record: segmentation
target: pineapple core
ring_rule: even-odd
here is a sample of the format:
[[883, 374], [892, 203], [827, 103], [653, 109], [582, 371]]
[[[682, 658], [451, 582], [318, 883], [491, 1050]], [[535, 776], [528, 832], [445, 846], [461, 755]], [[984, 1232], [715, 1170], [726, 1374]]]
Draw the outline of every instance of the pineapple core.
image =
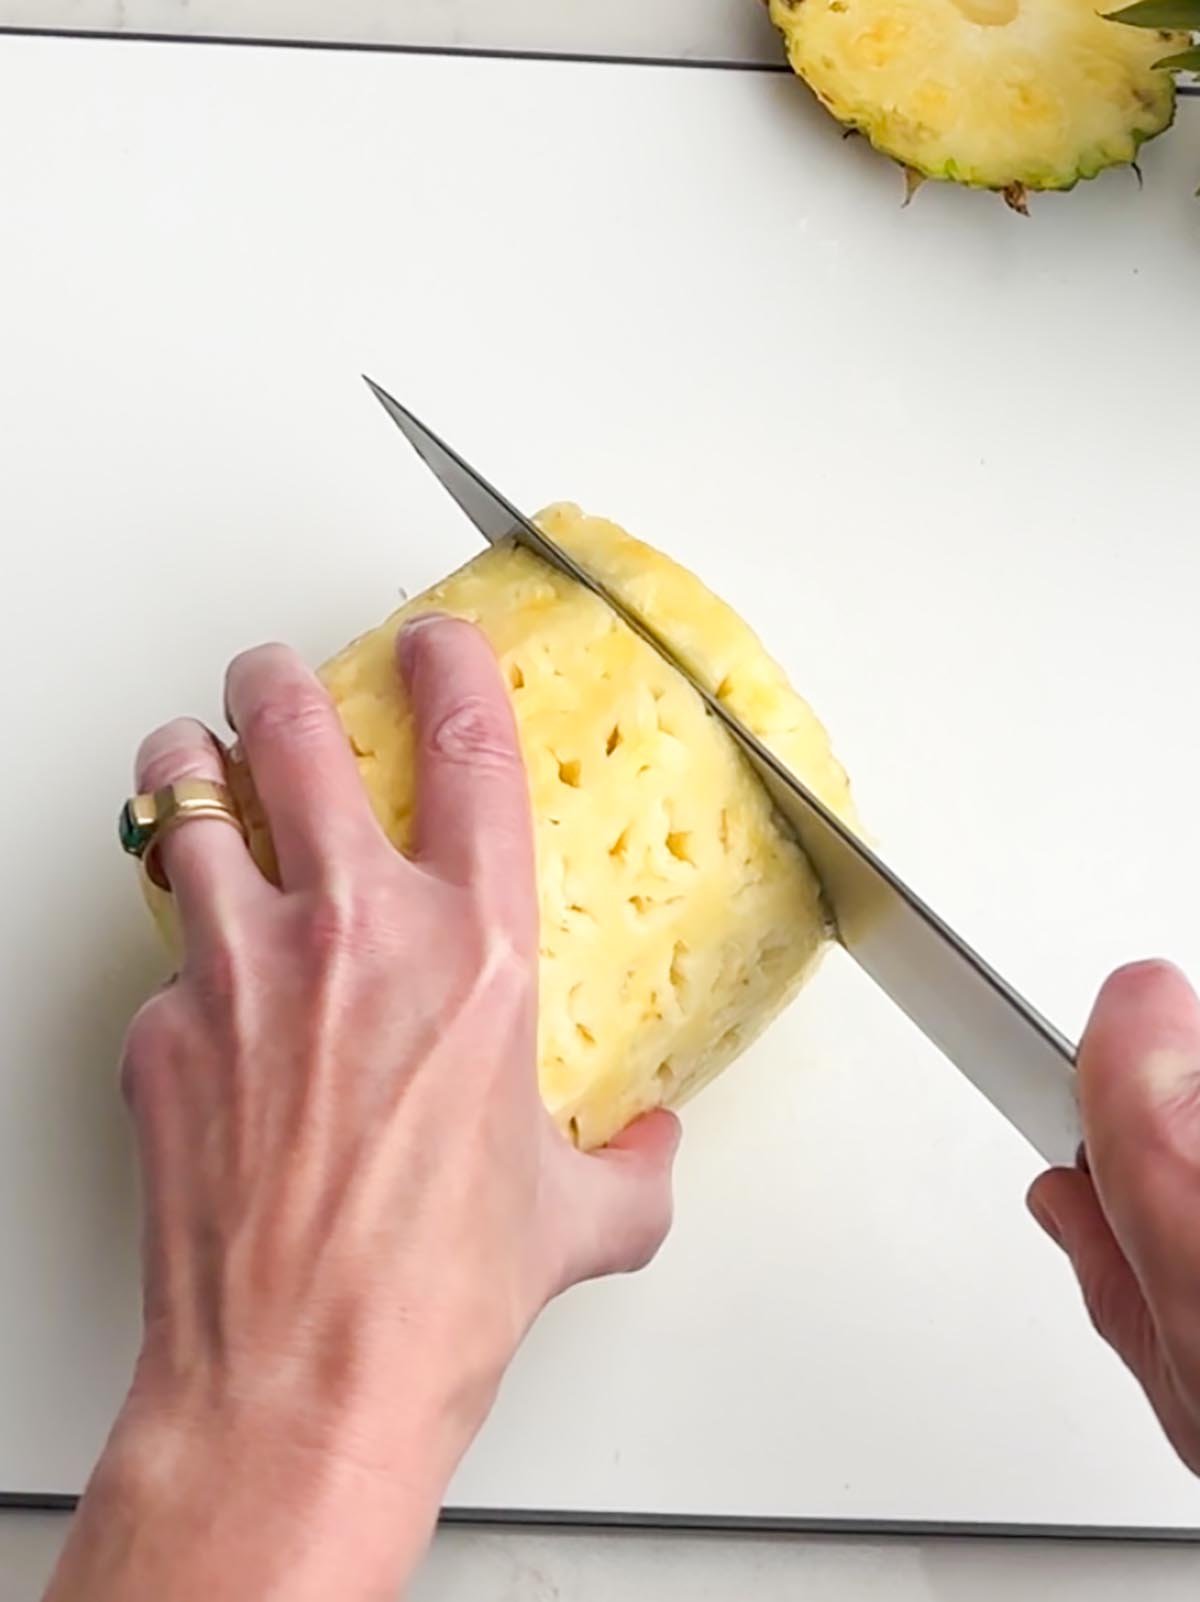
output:
[[[320, 672], [352, 743], [375, 816], [398, 850], [409, 842], [414, 802], [412, 720], [394, 664], [394, 639], [402, 622], [427, 610], [466, 618], [488, 636], [510, 689], [529, 780], [535, 827], [540, 915], [539, 1083], [544, 1102], [563, 1132], [586, 1149], [601, 1145], [647, 1109], [678, 1105], [734, 1059], [799, 988], [827, 940], [827, 919], [814, 875], [736, 747], [685, 680], [597, 597], [511, 543], [491, 549], [343, 650]], [[541, 515], [539, 525], [673, 643], [693, 670], [839, 815], [853, 821], [848, 785], [822, 727], [742, 621], [690, 574], [610, 524], [562, 504]], [[273, 871], [269, 841], [260, 827], [252, 829], [252, 847], [265, 871]], [[166, 899], [155, 903], [161, 922], [170, 921]]]

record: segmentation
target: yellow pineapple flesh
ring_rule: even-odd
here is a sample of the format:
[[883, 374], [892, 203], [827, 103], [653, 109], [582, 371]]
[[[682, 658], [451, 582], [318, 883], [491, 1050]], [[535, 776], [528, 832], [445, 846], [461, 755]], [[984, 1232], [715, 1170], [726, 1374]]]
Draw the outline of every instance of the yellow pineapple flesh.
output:
[[[404, 620], [430, 610], [469, 619], [487, 635], [510, 689], [529, 781], [535, 825], [540, 909], [539, 1081], [544, 1102], [564, 1132], [587, 1149], [604, 1143], [639, 1114], [661, 1105], [677, 1106], [736, 1057], [790, 998], [811, 970], [830, 932], [814, 874], [736, 747], [684, 679], [598, 598], [511, 543], [488, 551], [343, 650], [320, 672], [355, 750], [363, 781], [381, 826], [400, 851], [409, 844], [414, 802], [412, 718], [395, 668], [394, 637]], [[853, 820], [848, 785], [823, 728], [742, 620], [688, 572], [609, 523], [562, 504], [542, 514], [539, 524], [674, 644], [692, 669], [840, 816]], [[256, 857], [271, 872], [270, 844], [259, 827], [252, 832]]]
[[1170, 126], [1176, 104], [1173, 77], [1155, 64], [1182, 40], [1179, 35], [1136, 32], [1108, 21], [1093, 0], [768, 0], [771, 17], [784, 36], [791, 64], [830, 112], [916, 175], [1002, 191], [1020, 210], [1025, 190], [1066, 189], [1112, 165], [1134, 162], [1141, 144]]

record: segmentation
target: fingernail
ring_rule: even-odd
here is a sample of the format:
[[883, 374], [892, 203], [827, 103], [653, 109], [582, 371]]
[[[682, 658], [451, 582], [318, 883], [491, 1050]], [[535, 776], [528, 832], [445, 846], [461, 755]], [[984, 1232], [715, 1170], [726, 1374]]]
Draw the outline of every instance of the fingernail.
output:
[[422, 614], [406, 621], [401, 627], [398, 640], [398, 653], [401, 666], [407, 671], [415, 639], [423, 632], [445, 621], [443, 614], [432, 612]]

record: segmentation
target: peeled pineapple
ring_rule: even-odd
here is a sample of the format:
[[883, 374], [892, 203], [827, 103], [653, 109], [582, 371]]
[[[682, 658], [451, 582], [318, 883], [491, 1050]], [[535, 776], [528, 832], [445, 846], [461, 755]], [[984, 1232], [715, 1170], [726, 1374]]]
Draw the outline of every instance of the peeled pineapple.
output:
[[[815, 877], [734, 744], [681, 676], [595, 596], [516, 545], [493, 548], [342, 651], [320, 672], [351, 740], [374, 811], [391, 841], [402, 850], [409, 842], [414, 800], [411, 718], [395, 668], [394, 639], [403, 620], [429, 610], [470, 619], [489, 637], [510, 688], [529, 779], [535, 822], [541, 926], [539, 1072], [542, 1097], [561, 1128], [586, 1149], [603, 1144], [639, 1114], [661, 1105], [678, 1105], [736, 1057], [793, 994], [813, 966], [829, 931]], [[690, 574], [613, 526], [561, 504], [538, 519], [544, 531], [577, 556], [636, 612], [670, 636], [695, 672], [842, 817], [852, 818], [848, 785], [823, 728], [741, 620]], [[273, 869], [269, 842], [257, 827], [251, 845], [265, 871]]]
[[1179, 35], [1136, 32], [1105, 20], [1094, 0], [768, 0], [771, 17], [784, 36], [791, 64], [832, 114], [915, 175], [1003, 191], [1010, 204], [1023, 210], [1026, 190], [1062, 190], [1113, 165], [1134, 162], [1140, 145], [1171, 125], [1175, 101], [1173, 77], [1155, 66], [1179, 41]]

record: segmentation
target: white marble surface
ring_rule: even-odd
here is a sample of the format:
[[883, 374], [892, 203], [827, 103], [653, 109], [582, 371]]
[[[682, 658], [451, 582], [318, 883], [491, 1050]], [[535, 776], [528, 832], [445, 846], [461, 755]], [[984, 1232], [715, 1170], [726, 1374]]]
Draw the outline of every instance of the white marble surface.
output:
[[[1198, 1594], [1200, 1549], [1062, 1543], [673, 1537], [459, 1529], [442, 1534], [411, 1602], [606, 1602], [653, 1597], [659, 1602], [707, 1602], [752, 1596], [758, 1602], [807, 1597], [822, 1602], [1001, 1602], [1052, 1595], [1059, 1602], [1121, 1602], [1139, 1592], [1157, 1602], [1182, 1602]], [[778, 59], [772, 35], [755, 0], [431, 0], [0, 0], [0, 26], [63, 27], [375, 40], [389, 43], [761, 61]], [[36, 1596], [62, 1539], [67, 1520], [61, 1515], [0, 1512], [0, 1602], [24, 1602]]]
[[[406, 1602], [693, 1602], [1042, 1602], [1126, 1602], [1138, 1592], [1150, 1602], [1194, 1602], [1200, 1577], [1200, 1550], [1183, 1548], [983, 1541], [835, 1540], [828, 1538], [744, 1538], [455, 1529], [443, 1532]], [[0, 1514], [0, 1602], [31, 1602], [49, 1572], [67, 1524], [64, 1515]]]
[[264, 38], [300, 38], [441, 47], [779, 63], [783, 56], [761, 0], [0, 0], [0, 25]]

